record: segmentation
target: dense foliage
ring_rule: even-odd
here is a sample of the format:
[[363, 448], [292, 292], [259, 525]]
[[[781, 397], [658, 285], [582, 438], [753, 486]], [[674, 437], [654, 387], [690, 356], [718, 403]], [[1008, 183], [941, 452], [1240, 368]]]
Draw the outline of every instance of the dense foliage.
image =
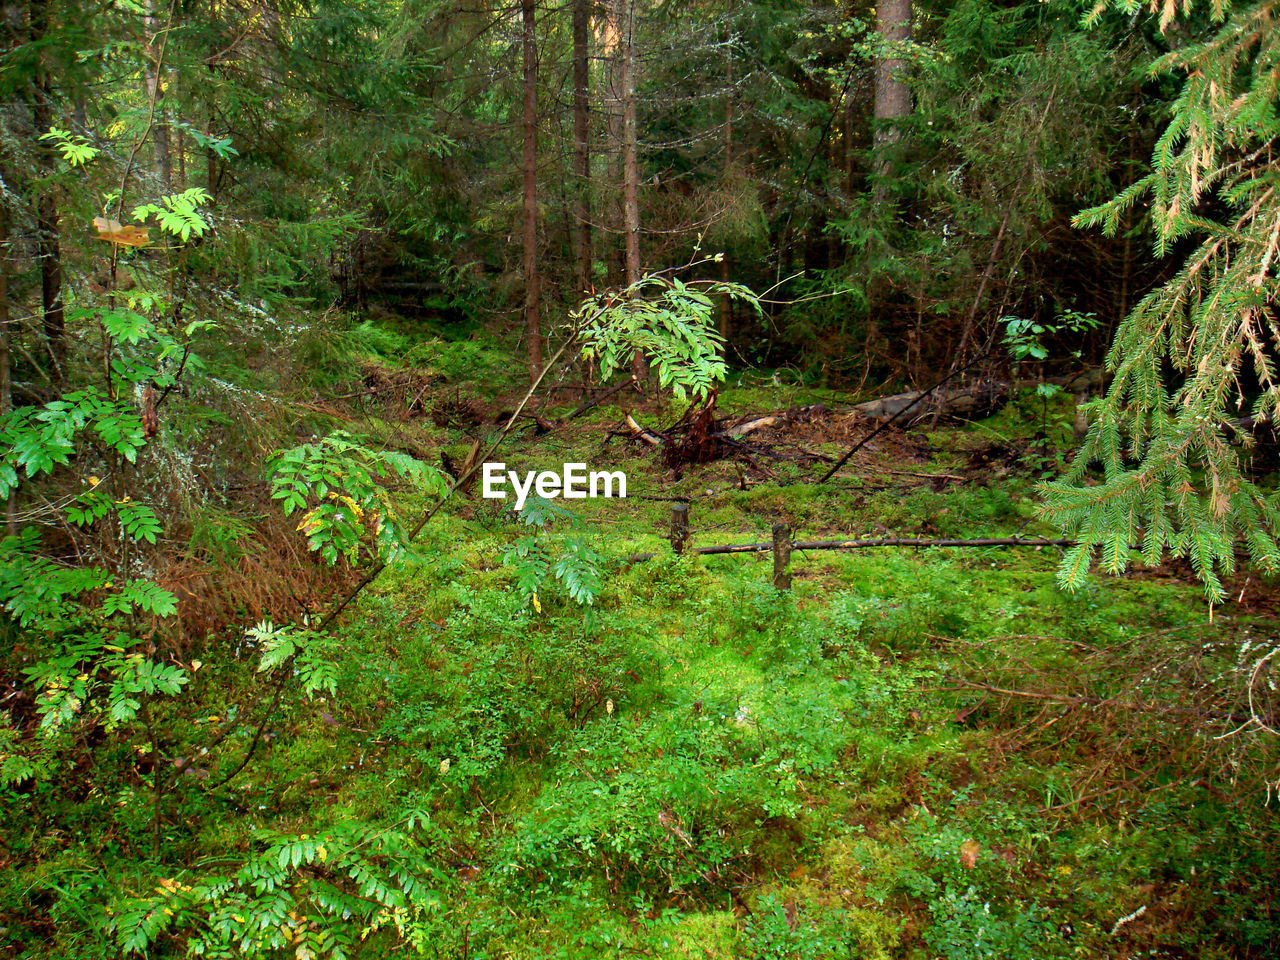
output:
[[[590, 2], [468, 6], [447, 0], [0, 0], [0, 950], [18, 957], [503, 957], [868, 958], [1267, 957], [1276, 941], [1278, 718], [1273, 580], [1280, 512], [1274, 481], [1278, 90], [1276, 5], [1075, 0]], [[797, 554], [794, 590], [769, 579], [753, 553], [698, 554], [693, 546], [795, 531], [892, 543], [1056, 533], [1073, 538], [1067, 549]], [[606, 460], [631, 476], [628, 500], [490, 502], [477, 494], [480, 465], [501, 457], [527, 469]], [[849, 404], [879, 393], [938, 403], [866, 430]], [[973, 424], [945, 418], [941, 396], [966, 389], [1000, 395]], [[694, 501], [693, 539], [664, 544], [670, 501]]]

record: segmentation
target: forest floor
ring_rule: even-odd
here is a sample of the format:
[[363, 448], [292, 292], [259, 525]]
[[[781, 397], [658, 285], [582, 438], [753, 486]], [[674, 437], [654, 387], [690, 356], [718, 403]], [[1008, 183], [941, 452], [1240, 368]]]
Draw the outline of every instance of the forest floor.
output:
[[[1277, 934], [1274, 744], [1238, 730], [1253, 637], [1274, 637], [1273, 586], [1237, 577], [1241, 600], [1210, 612], [1193, 577], [1176, 565], [1095, 580], [1073, 596], [1055, 586], [1056, 549], [882, 549], [794, 554], [792, 590], [773, 589], [770, 554], [673, 557], [666, 541], [671, 496], [690, 497], [693, 546], [768, 540], [772, 523], [786, 521], [798, 538], [1053, 536], [1036, 518], [1035, 483], [1061, 466], [1070, 409], [1027, 399], [978, 424], [923, 424], [877, 437], [827, 485], [803, 482], [825, 469], [796, 451], [836, 456], [871, 426], [833, 417], [761, 438], [784, 456], [755, 467], [725, 460], [672, 472], [645, 443], [613, 436], [625, 411], [609, 404], [540, 437], [527, 430], [494, 457], [521, 471], [577, 462], [627, 473], [629, 498], [575, 501], [576, 520], [522, 526], [505, 502], [460, 497], [423, 531], [418, 558], [382, 576], [353, 611], [338, 658], [341, 697], [298, 716], [240, 788], [241, 804], [277, 811], [277, 827], [317, 831], [326, 822], [429, 811], [428, 840], [441, 867], [435, 908], [417, 914], [413, 938], [428, 957], [886, 958], [1267, 957]], [[546, 581], [533, 597], [517, 589], [521, 558], [503, 558], [521, 540], [546, 561], [584, 547], [612, 558], [594, 601], [585, 607]], [[469, 449], [463, 434], [420, 418], [403, 421], [364, 411], [386, 440], [420, 454], [444, 445], [460, 463]], [[820, 402], [839, 408], [838, 395], [765, 385], [724, 390], [720, 410], [747, 413]], [[631, 410], [646, 427], [670, 423], [678, 410]], [[660, 554], [647, 564], [613, 562], [638, 551]], [[212, 834], [199, 842], [214, 850], [232, 839]], [[540, 410], [552, 420], [574, 404]]]
[[[650, 430], [672, 424], [684, 408], [631, 403], [626, 394], [546, 432], [532, 419], [494, 455], [514, 470], [559, 469], [567, 461], [627, 473], [627, 499], [554, 500], [573, 511], [533, 526], [475, 488], [450, 500], [419, 536], [414, 555], [386, 570], [347, 612], [338, 640], [322, 652], [332, 662], [337, 694], [309, 699], [291, 688], [261, 739], [232, 749], [253, 761], [212, 793], [175, 784], [149, 860], [156, 804], [127, 768], [118, 786], [61, 798], [60, 821], [84, 825], [74, 836], [23, 820], [25, 865], [2, 882], [26, 907], [26, 957], [121, 955], [86, 904], [113, 890], [162, 897], [254, 855], [266, 836], [296, 836], [308, 859], [292, 889], [298, 897], [323, 895], [317, 840], [349, 824], [410, 825], [434, 871], [412, 911], [381, 915], [359, 956], [813, 960], [1047, 960], [1062, 957], [1270, 958], [1277, 935], [1276, 743], [1248, 725], [1249, 700], [1274, 696], [1250, 669], [1276, 636], [1276, 586], [1241, 575], [1231, 581], [1233, 601], [1210, 611], [1191, 573], [1177, 564], [1092, 580], [1074, 595], [1056, 586], [1057, 548], [895, 548], [793, 554], [791, 590], [775, 590], [769, 553], [674, 557], [666, 540], [673, 497], [690, 498], [692, 546], [768, 541], [774, 523], [789, 523], [797, 540], [873, 537], [967, 538], [1054, 535], [1037, 517], [1035, 483], [1059, 470], [1071, 446], [1070, 404], [1016, 398], [988, 420], [885, 430], [826, 484], [809, 482], [875, 425], [838, 414], [855, 397], [766, 383], [730, 385], [719, 397], [723, 415], [829, 406], [778, 431], [752, 433], [750, 458], [668, 468], [655, 447], [617, 432], [628, 413]], [[434, 382], [371, 366], [350, 402], [305, 405], [349, 431], [435, 461], [443, 449], [455, 464], [514, 400], [519, 367], [477, 354], [462, 358], [477, 374]], [[193, 677], [192, 701], [210, 707], [195, 725], [260, 714], [264, 685], [253, 646], [237, 638]], [[537, 413], [554, 425], [581, 399], [569, 393]], [[224, 575], [255, 579], [245, 554], [229, 553]], [[279, 562], [290, 576], [310, 562], [301, 548]], [[428, 499], [407, 489], [399, 495], [411, 514]]]

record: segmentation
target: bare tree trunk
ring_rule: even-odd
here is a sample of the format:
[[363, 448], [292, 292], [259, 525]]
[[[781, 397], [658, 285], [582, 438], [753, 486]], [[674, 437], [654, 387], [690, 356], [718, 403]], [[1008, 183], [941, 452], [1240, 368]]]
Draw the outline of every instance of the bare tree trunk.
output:
[[[907, 60], [891, 55], [878, 58], [875, 65], [874, 102], [874, 118], [876, 125], [874, 137], [875, 150], [879, 158], [876, 170], [878, 178], [872, 194], [875, 201], [882, 201], [887, 195], [887, 180], [892, 168], [891, 159], [886, 155], [899, 138], [900, 132], [892, 122], [910, 115], [912, 107], [910, 90], [901, 77], [907, 66]], [[876, 7], [877, 29], [883, 43], [896, 45], [910, 39], [912, 12], [911, 0], [881, 0]]]
[[163, 81], [160, 51], [163, 41], [159, 39], [162, 24], [155, 12], [154, 0], [149, 0], [145, 19], [146, 33], [146, 65], [144, 79], [146, 96], [152, 107], [152, 134], [154, 153], [155, 171], [164, 189], [169, 192], [172, 186], [171, 153], [169, 139], [169, 130], [164, 102], [165, 91]]
[[573, 213], [575, 223], [573, 236], [574, 252], [574, 278], [578, 294], [585, 294], [591, 287], [592, 243], [590, 189], [590, 126], [589, 105], [590, 83], [590, 0], [574, 0], [572, 14], [574, 98], [574, 135], [575, 143], [574, 166], [575, 183]]
[[635, 283], [641, 275], [638, 192], [639, 180], [637, 130], [636, 71], [634, 38], [635, 16], [634, 0], [623, 0], [625, 16], [623, 35], [620, 77], [622, 100], [622, 156], [624, 192], [625, 274], [628, 285]]
[[[206, 164], [206, 177], [205, 188], [212, 197], [217, 197], [222, 178], [219, 165], [219, 158], [213, 147], [206, 147], [204, 153]], [[206, 62], [206, 71], [211, 84], [216, 81], [218, 70], [217, 58], [219, 54], [219, 46], [215, 39], [208, 48]], [[210, 102], [207, 110], [205, 135], [211, 138], [215, 136], [216, 122], [216, 109]], [[218, 0], [210, 0], [208, 16], [211, 22], [216, 23], [219, 14]]]
[[[11, 316], [8, 289], [9, 261], [8, 207], [0, 202], [0, 418], [12, 412], [12, 382], [11, 373], [10, 328]], [[17, 535], [16, 514], [16, 500], [12, 492], [6, 499], [5, 512], [6, 535], [13, 536]]]
[[524, 317], [531, 378], [536, 380], [542, 371], [542, 334], [540, 324], [540, 279], [538, 271], [537, 243], [537, 55], [535, 31], [536, 19], [535, 0], [521, 0], [523, 67], [524, 72], [523, 97], [523, 199], [524, 203], [523, 268], [525, 287]]
[[[62, 385], [67, 354], [62, 286], [59, 215], [56, 197], [51, 186], [44, 186], [37, 200], [37, 257], [40, 265], [43, 330], [52, 362], [52, 378], [55, 385]], [[47, 70], [40, 64], [33, 85], [33, 135], [38, 138], [49, 130], [53, 121], [51, 91]], [[30, 6], [30, 37], [33, 44], [42, 43], [48, 28], [48, 0], [36, 0]], [[37, 141], [46, 177], [54, 172], [54, 146]]]
[[[733, 57], [734, 47], [733, 0], [728, 1], [724, 71], [725, 91], [724, 114], [724, 158], [723, 175], [727, 184], [732, 180], [734, 156], [734, 124], [735, 116], [734, 63]], [[733, 330], [733, 299], [726, 293], [719, 300], [719, 333], [727, 341]], [[728, 253], [721, 250], [720, 279], [727, 284], [731, 278], [731, 268]]]
[[[606, 192], [607, 220], [609, 230], [617, 230], [623, 219], [618, 188], [622, 184], [621, 146], [623, 138], [622, 83], [622, 69], [620, 52], [621, 14], [620, 8], [627, 0], [605, 0], [601, 44], [606, 69], [605, 94], [602, 104], [606, 120], [605, 179], [610, 185]], [[611, 241], [606, 243], [606, 259], [607, 281], [610, 286], [624, 286], [622, 253], [618, 244]]]
[[[619, 78], [622, 100], [622, 136], [623, 212], [625, 281], [628, 286], [635, 284], [641, 277], [639, 204], [638, 197], [639, 180], [637, 118], [635, 43], [635, 0], [618, 0], [623, 12]], [[646, 382], [648, 374], [647, 366], [642, 353], [638, 349], [633, 356], [632, 371], [638, 385]]]

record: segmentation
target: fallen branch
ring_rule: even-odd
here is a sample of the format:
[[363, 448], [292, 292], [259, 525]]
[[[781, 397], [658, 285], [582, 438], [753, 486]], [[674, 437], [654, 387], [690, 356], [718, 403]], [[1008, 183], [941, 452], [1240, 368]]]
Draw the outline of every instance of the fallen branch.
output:
[[831, 479], [844, 464], [848, 462], [856, 452], [885, 430], [899, 418], [944, 386], [954, 378], [970, 369], [986, 358], [991, 351], [994, 339], [980, 355], [964, 366], [953, 370], [898, 411], [887, 419], [878, 427], [857, 443], [848, 451], [823, 475], [815, 482], [824, 483]]
[[1173, 705], [1164, 705], [1107, 698], [1018, 690], [954, 678], [946, 678], [956, 686], [935, 688], [942, 691], [957, 692], [969, 690], [1056, 703], [1071, 706], [1111, 707], [1149, 713], [1185, 715], [1203, 719], [1236, 722], [1242, 716], [1234, 713], [1222, 714]]
[[618, 393], [635, 381], [634, 374], [594, 398], [584, 403], [564, 418], [566, 421], [574, 419], [584, 414], [597, 406], [607, 399]]
[[[1076, 541], [1067, 539], [1031, 539], [1013, 537], [1007, 538], [949, 539], [902, 538], [808, 541], [795, 541], [791, 545], [793, 551], [822, 550], [845, 550], [887, 547], [909, 547], [918, 548], [941, 547], [994, 547], [1017, 546], [1041, 547], [1050, 546], [1065, 547], [1074, 545]], [[720, 555], [744, 553], [769, 552], [774, 548], [771, 542], [711, 546], [695, 548], [685, 552], [703, 555]], [[655, 552], [630, 555], [623, 560], [627, 563], [642, 562], [662, 555]]]
[[629, 428], [631, 428], [632, 432], [631, 436], [642, 440], [652, 446], [657, 446], [661, 444], [662, 440], [659, 436], [643, 427], [634, 419], [630, 413], [625, 413], [625, 420]]

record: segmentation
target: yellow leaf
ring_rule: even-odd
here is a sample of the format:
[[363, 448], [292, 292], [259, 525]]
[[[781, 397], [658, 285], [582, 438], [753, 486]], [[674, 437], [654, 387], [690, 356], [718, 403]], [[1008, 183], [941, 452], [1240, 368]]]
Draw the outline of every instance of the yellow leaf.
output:
[[960, 851], [960, 857], [961, 865], [967, 869], [973, 869], [976, 865], [981, 850], [981, 846], [979, 842], [971, 838], [966, 840], [961, 844]]
[[540, 600], [536, 592], [532, 594], [532, 604], [536, 612], [541, 613], [542, 609], [541, 605]]
[[317, 858], [321, 863], [325, 863], [327, 860], [327, 850], [325, 846], [322, 845], [317, 848]]
[[451, 760], [447, 758], [442, 760], [439, 768], [442, 775], [447, 773], [449, 771], [451, 764]]
[[138, 226], [124, 226], [117, 221], [95, 216], [92, 223], [98, 232], [96, 239], [122, 246], [137, 247], [145, 246], [151, 242], [147, 228]]

